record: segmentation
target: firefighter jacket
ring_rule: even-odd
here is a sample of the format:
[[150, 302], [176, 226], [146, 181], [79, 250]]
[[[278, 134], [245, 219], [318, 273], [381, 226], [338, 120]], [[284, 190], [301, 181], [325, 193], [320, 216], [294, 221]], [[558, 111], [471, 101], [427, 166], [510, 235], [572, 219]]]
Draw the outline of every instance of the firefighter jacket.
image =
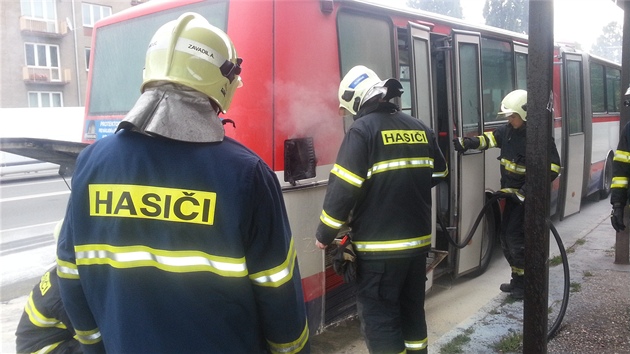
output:
[[39, 283], [34, 287], [29, 296], [16, 331], [16, 352], [21, 353], [80, 353], [79, 345], [74, 338], [74, 330], [66, 313], [60, 296], [58, 278], [54, 267], [42, 276]]
[[345, 224], [351, 228], [352, 240], [359, 259], [369, 259], [407, 257], [430, 250], [432, 225], [431, 216], [431, 188], [448, 174], [447, 165], [432, 130], [421, 121], [399, 111], [396, 105], [386, 102], [374, 108], [362, 108], [343, 140], [335, 163], [331, 171], [316, 237], [322, 244], [329, 245]]
[[[502, 149], [498, 158], [500, 162], [501, 184], [501, 188], [517, 193], [520, 199], [524, 200], [526, 193], [525, 181], [527, 161], [526, 160], [526, 124], [519, 129], [515, 129], [508, 123], [490, 132], [486, 132], [480, 136], [470, 138], [471, 143], [465, 147], [482, 150], [496, 147]], [[551, 183], [557, 177], [560, 171], [560, 158], [554, 141], [551, 139], [551, 148], [549, 151]]]
[[283, 198], [276, 175], [256, 154], [230, 138], [214, 143], [191, 143], [150, 136], [123, 129], [114, 135], [101, 139], [80, 153], [72, 181], [72, 190], [58, 245], [58, 269], [62, 297], [79, 339], [86, 351], [118, 353], [296, 353], [309, 351], [309, 335], [295, 245], [291, 234]]
[[615, 206], [625, 207], [628, 199], [628, 183], [630, 176], [630, 124], [626, 124], [621, 133], [616, 152], [615, 153], [612, 166], [613, 166], [613, 175], [611, 187], [611, 203]]

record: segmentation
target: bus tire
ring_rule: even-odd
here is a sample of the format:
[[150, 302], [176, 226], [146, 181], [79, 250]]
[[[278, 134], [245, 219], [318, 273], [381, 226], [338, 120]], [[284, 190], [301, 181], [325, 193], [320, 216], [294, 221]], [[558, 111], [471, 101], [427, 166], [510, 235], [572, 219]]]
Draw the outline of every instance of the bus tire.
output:
[[599, 194], [600, 200], [608, 198], [611, 192], [612, 177], [613, 173], [612, 168], [613, 170], [612, 163], [612, 157], [610, 154], [606, 160], [603, 172], [601, 189], [599, 190]]

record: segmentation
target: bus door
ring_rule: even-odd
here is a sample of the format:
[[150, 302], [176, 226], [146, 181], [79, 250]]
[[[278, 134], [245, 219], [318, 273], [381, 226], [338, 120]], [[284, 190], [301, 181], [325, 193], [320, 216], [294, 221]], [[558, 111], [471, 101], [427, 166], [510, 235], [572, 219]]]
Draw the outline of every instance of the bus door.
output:
[[[478, 33], [463, 31], [453, 31], [453, 66], [452, 70], [454, 82], [453, 91], [455, 113], [455, 132], [458, 137], [473, 137], [483, 134], [482, 99], [481, 92], [480, 45], [481, 39]], [[456, 214], [457, 224], [456, 240], [459, 244], [464, 240], [470, 231], [478, 214], [484, 206], [485, 198], [485, 164], [484, 153], [477, 150], [470, 150], [465, 153], [459, 154], [451, 163], [456, 162], [451, 171], [454, 175], [456, 187], [451, 189], [457, 192]], [[455, 276], [473, 271], [480, 266], [482, 240], [483, 236], [483, 228], [479, 226], [469, 244], [459, 251], [455, 266]]]
[[[421, 120], [435, 131], [434, 125], [435, 115], [435, 111], [433, 101], [433, 90], [431, 70], [431, 57], [430, 28], [409, 22], [408, 26], [409, 52], [409, 65], [411, 77], [410, 87], [411, 89], [411, 115]], [[436, 243], [435, 237], [436, 233], [436, 212], [435, 203], [433, 203], [432, 214], [432, 242], [433, 248]], [[427, 275], [427, 281], [426, 288], [430, 289], [432, 285], [433, 274], [432, 272]], [[436, 201], [435, 188], [432, 191], [432, 200]]]
[[564, 52], [563, 56], [562, 75], [563, 80], [562, 93], [563, 100], [562, 133], [562, 158], [563, 172], [561, 176], [560, 209], [560, 219], [580, 211], [584, 174], [585, 143], [584, 124], [583, 82], [582, 67], [582, 56], [577, 54]]

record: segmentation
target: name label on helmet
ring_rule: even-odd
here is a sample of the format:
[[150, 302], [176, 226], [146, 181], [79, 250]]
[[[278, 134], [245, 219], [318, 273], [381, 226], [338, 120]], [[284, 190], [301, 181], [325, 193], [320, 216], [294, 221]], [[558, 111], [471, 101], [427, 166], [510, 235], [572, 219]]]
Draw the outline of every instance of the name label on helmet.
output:
[[384, 145], [399, 144], [426, 144], [428, 143], [425, 131], [419, 130], [387, 130], [381, 132]]
[[368, 78], [368, 74], [366, 73], [364, 73], [358, 77], [354, 80], [353, 80], [349, 86], [349, 88], [354, 89], [362, 82]]
[[137, 185], [115, 184], [89, 184], [89, 193], [90, 216], [103, 217], [119, 217], [138, 218], [209, 225], [213, 225], [214, 221], [216, 202], [216, 193], [202, 191]]

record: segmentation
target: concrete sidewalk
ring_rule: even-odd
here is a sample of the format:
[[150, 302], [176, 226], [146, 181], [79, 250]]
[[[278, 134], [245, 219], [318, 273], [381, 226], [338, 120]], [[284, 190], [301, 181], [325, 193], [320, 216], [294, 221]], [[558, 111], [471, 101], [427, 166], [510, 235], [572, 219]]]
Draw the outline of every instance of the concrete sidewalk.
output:
[[[597, 202], [585, 201], [581, 213], [570, 217], [560, 222], [554, 221], [568, 254], [570, 274], [570, 294], [567, 311], [556, 335], [547, 345], [548, 353], [630, 353], [630, 265], [615, 265], [615, 233], [609, 222], [610, 205], [606, 200]], [[522, 353], [523, 314], [523, 301], [514, 302], [505, 294], [499, 294], [475, 314], [430, 344], [430, 353]], [[557, 315], [563, 286], [562, 266], [550, 266], [549, 285], [550, 328]], [[550, 258], [559, 253], [551, 247]]]

